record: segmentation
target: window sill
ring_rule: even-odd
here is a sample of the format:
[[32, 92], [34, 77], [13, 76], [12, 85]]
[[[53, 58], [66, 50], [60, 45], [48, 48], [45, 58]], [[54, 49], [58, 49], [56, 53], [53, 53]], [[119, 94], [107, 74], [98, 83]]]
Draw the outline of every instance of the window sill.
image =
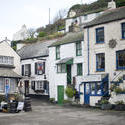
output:
[[125, 68], [121, 69], [117, 69], [114, 71], [125, 71]]
[[96, 72], [105, 72], [105, 70], [96, 70]]
[[105, 44], [105, 42], [101, 42], [99, 43], [95, 43], [95, 45]]
[[125, 38], [121, 38], [120, 40], [125, 40]]

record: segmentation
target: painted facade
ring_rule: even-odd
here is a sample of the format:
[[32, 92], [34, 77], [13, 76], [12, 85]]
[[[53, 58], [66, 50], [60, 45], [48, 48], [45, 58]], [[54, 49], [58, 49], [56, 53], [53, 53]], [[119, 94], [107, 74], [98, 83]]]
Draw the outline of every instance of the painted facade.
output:
[[[78, 32], [76, 33], [70, 33], [59, 41], [55, 44], [49, 47], [49, 79], [50, 85], [49, 83], [50, 94], [50, 98], [55, 98], [56, 102], [57, 100], [58, 102], [59, 96], [58, 88], [61, 86], [65, 87], [64, 88], [64, 99], [68, 99], [67, 98], [65, 94], [65, 90], [68, 84], [69, 85], [75, 84], [75, 87], [78, 91], [79, 89], [79, 84], [80, 84], [82, 80], [82, 76], [84, 75], [83, 68], [84, 63], [83, 56], [83, 38], [83, 34], [81, 31], [81, 37], [78, 41], [74, 41], [75, 39], [74, 37], [72, 40], [70, 39], [70, 36], [71, 38], [75, 35], [73, 34], [79, 34]], [[80, 43], [81, 51], [80, 55], [77, 55], [76, 52], [76, 47], [78, 42]], [[80, 74], [76, 71], [78, 71], [78, 64], [83, 65], [80, 67], [82, 72]], [[63, 66], [60, 72], [60, 65], [64, 65]], [[57, 53], [57, 48], [59, 48], [59, 55]], [[69, 79], [68, 81], [68, 76], [70, 77], [71, 81]], [[63, 41], [62, 45], [61, 43], [64, 39], [65, 43]], [[69, 72], [71, 72], [71, 75], [69, 75]], [[58, 58], [55, 56], [59, 56], [60, 57]], [[72, 41], [73, 42], [69, 42], [70, 40]], [[65, 38], [66, 36], [66, 40]], [[68, 36], [68, 40], [67, 38]], [[68, 68], [69, 67], [71, 68]]]
[[50, 40], [48, 41], [44, 41], [40, 42], [40, 41], [36, 43], [22, 47], [18, 52], [21, 57], [21, 71], [23, 78], [21, 80], [24, 85], [24, 91], [25, 95], [31, 94], [32, 95], [49, 95], [49, 83], [48, 76], [49, 78], [48, 59], [49, 54], [48, 51], [48, 46], [57, 40]]
[[[125, 22], [125, 17], [124, 13], [125, 7], [121, 8], [107, 11], [107, 14], [103, 15], [96, 19], [91, 23], [86, 26], [84, 30], [84, 58], [86, 58], [84, 65], [84, 72], [86, 73], [86, 77], [90, 77], [90, 79], [89, 80], [85, 80], [85, 76], [83, 79], [83, 83], [80, 88], [81, 96], [80, 95], [81, 104], [85, 103], [85, 97], [83, 96], [86, 96], [84, 90], [88, 89], [85, 85], [86, 81], [88, 83], [89, 103], [90, 105], [95, 106], [96, 103], [100, 100], [103, 95], [104, 97], [104, 91], [100, 87], [100, 91], [103, 93], [100, 95], [97, 94], [99, 89], [97, 88], [100, 86], [95, 84], [99, 82], [102, 83], [102, 80], [98, 80], [94, 81], [95, 78], [92, 78], [92, 74], [98, 75], [101, 77], [103, 75], [108, 75], [108, 82], [107, 80], [108, 85], [107, 92], [111, 93], [110, 92], [110, 88], [113, 83], [118, 81], [119, 78], [124, 76], [125, 72], [124, 71], [125, 63], [124, 65], [125, 47], [125, 43], [124, 45], [125, 40], [124, 35], [125, 37], [125, 30], [124, 32]], [[125, 101], [124, 100], [124, 96], [119, 97], [115, 97], [112, 93], [112, 97], [110, 98], [110, 102], [114, 104], [117, 99], [123, 98], [121, 100]], [[123, 89], [125, 88], [125, 82], [123, 81], [122, 81], [119, 86]], [[97, 93], [94, 95], [90, 94], [92, 93], [92, 87], [95, 87], [96, 91], [93, 91]], [[116, 15], [119, 15], [120, 13], [120, 17], [116, 17]], [[100, 19], [103, 18], [102, 22], [98, 19]], [[108, 15], [109, 18], [104, 18]], [[91, 85], [91, 78], [92, 80], [93, 81]], [[105, 89], [103, 85], [102, 87], [103, 89]]]
[[17, 87], [18, 85], [18, 83], [21, 77], [20, 72], [20, 57], [10, 46], [6, 41], [2, 41], [4, 42], [0, 42], [0, 94], [4, 94], [8, 93], [9, 94], [13, 94], [13, 93], [18, 91]]

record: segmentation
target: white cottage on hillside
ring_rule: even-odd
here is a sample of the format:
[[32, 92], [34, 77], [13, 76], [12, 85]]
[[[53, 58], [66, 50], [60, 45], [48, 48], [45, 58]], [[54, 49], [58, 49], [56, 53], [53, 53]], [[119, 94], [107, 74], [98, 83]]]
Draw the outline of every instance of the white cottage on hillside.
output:
[[[86, 75], [83, 79], [80, 89], [81, 94], [80, 97], [81, 104], [89, 104], [93, 106], [104, 96], [108, 96], [109, 92], [110, 92], [109, 89], [111, 85], [112, 84], [119, 83], [117, 84], [118, 86], [116, 87], [120, 87], [125, 90], [125, 38], [125, 7], [115, 9], [109, 10], [95, 19], [89, 23], [84, 27], [84, 50], [83, 50], [85, 61], [83, 68], [84, 66], [84, 71]], [[123, 100], [125, 103], [125, 94], [117, 94], [119, 95], [114, 94], [110, 100], [111, 103], [116, 103], [114, 102], [119, 101]]]
[[0, 94], [4, 94], [3, 95], [7, 93], [12, 94], [15, 92], [17, 92], [17, 89], [18, 83], [21, 77], [20, 74], [20, 57], [10, 46], [6, 41], [2, 41], [1, 43], [0, 41]]
[[78, 26], [81, 26], [81, 24], [84, 25], [89, 22], [96, 18], [97, 17], [101, 14], [105, 12], [105, 11], [109, 9], [113, 9], [116, 8], [116, 3], [112, 0], [110, 1], [112, 2], [108, 2], [108, 4], [106, 8], [105, 7], [100, 9], [95, 10], [91, 12], [87, 12], [80, 15], [77, 15], [75, 11], [74, 10], [70, 10], [68, 17], [68, 18], [65, 19], [65, 28], [66, 32], [70, 32], [72, 29], [72, 25], [74, 25], [74, 24]]
[[63, 100], [67, 98], [65, 94], [65, 90], [67, 86], [67, 85], [71, 85], [74, 84], [76, 89], [79, 90], [79, 84], [80, 84], [82, 80], [82, 76], [84, 75], [83, 68], [84, 59], [83, 56], [83, 32], [71, 32], [73, 33], [69, 33], [65, 36], [60, 39], [56, 42], [52, 44], [49, 48], [49, 80], [50, 98], [55, 98], [56, 101], [58, 101], [58, 103], [62, 103]]
[[56, 41], [56, 39], [54, 40], [44, 41], [40, 41], [36, 43], [34, 43], [30, 45], [25, 46], [19, 50], [18, 49], [18, 53], [21, 57], [21, 72], [23, 77], [21, 81], [24, 83], [25, 95], [30, 95], [28, 94], [35, 95], [49, 95], [49, 85], [48, 76], [49, 78], [48, 59], [49, 53], [48, 46], [52, 44], [52, 43]]

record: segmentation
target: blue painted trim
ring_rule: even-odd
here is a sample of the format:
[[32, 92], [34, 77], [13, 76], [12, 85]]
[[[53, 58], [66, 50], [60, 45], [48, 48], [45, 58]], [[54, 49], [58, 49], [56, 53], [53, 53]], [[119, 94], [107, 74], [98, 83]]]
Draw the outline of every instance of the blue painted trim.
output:
[[122, 67], [118, 66], [118, 54], [125, 51], [125, 50], [118, 50], [120, 51], [116, 51], [116, 69], [119, 70], [124, 70], [125, 68], [125, 66]]
[[122, 23], [121, 26], [122, 38], [123, 39], [125, 39], [124, 32], [125, 34], [125, 30], [124, 26], [125, 28], [125, 23]]
[[89, 66], [89, 28], [87, 28], [87, 36], [88, 42], [87, 47], [88, 45], [88, 76], [90, 73], [89, 69], [90, 71]]
[[104, 27], [99, 27], [101, 28], [96, 28], [96, 42], [97, 44], [102, 43], [104, 43], [105, 39], [104, 41], [98, 41], [98, 37], [100, 36], [97, 36], [97, 31], [101, 29], [103, 29], [103, 38], [104, 36]]

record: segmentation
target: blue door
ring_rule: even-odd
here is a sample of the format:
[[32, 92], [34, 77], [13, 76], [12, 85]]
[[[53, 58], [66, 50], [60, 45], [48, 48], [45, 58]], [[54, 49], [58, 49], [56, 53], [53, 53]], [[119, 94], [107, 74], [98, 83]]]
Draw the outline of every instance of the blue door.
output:
[[84, 86], [84, 104], [89, 104], [90, 102], [90, 87], [89, 83], [85, 83]]

